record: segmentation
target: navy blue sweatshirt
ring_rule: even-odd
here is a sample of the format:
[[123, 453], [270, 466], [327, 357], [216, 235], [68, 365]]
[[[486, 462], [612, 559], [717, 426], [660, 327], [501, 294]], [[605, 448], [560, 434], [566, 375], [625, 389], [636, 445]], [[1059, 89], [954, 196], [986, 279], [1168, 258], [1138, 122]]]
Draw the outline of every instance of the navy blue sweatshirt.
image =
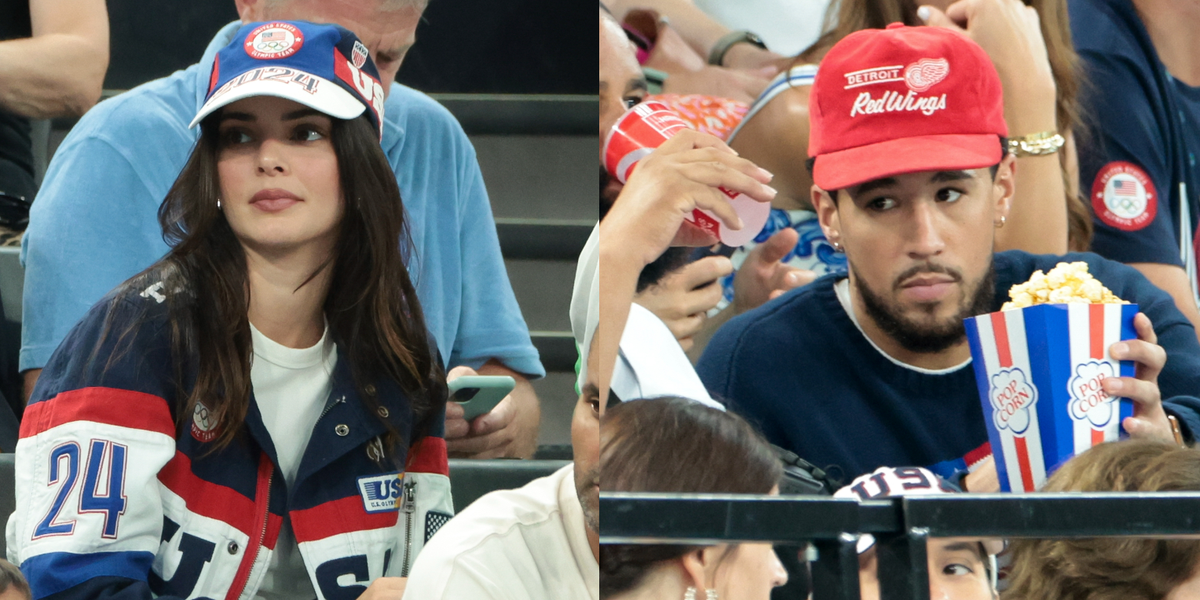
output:
[[[696, 369], [712, 395], [757, 425], [770, 442], [790, 450], [846, 481], [882, 466], [926, 466], [948, 479], [960, 475], [968, 466], [990, 454], [981, 406], [971, 364], [933, 374], [900, 366], [879, 352], [855, 325], [838, 299], [833, 285], [846, 274], [831, 274], [731, 320], [713, 337]], [[1154, 325], [1160, 345], [1168, 352], [1168, 362], [1158, 380], [1167, 413], [1177, 415], [1188, 432], [1200, 432], [1200, 400], [1191, 396], [1200, 396], [1200, 347], [1193, 326], [1176, 308], [1172, 299], [1132, 268], [1089, 253], [1039, 256], [1013, 250], [995, 255], [996, 291], [993, 309], [998, 311], [1012, 285], [1025, 282], [1036, 269], [1048, 270], [1060, 262], [1086, 261], [1092, 274], [1121, 298], [1138, 304]]]

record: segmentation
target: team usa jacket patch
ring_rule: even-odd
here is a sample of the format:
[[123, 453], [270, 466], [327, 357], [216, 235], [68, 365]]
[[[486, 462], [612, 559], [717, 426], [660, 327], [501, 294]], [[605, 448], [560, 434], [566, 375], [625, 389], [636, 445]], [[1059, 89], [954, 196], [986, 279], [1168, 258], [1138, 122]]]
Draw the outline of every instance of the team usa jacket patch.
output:
[[1152, 181], [1142, 168], [1132, 163], [1121, 161], [1115, 161], [1107, 164], [1098, 171], [1091, 190], [1091, 201], [1095, 214], [1107, 225], [1126, 231], [1138, 231], [1154, 221], [1157, 211], [1157, 194]]

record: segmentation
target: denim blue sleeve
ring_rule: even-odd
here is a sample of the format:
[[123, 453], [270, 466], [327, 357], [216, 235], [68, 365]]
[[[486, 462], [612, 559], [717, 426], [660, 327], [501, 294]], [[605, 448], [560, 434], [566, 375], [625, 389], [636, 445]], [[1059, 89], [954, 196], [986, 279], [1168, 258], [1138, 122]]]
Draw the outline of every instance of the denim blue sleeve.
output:
[[540, 377], [546, 375], [537, 351], [532, 345], [528, 330], [512, 289], [501, 253], [491, 207], [473, 147], [467, 141], [461, 151], [460, 184], [460, 236], [462, 263], [462, 305], [458, 331], [449, 364], [478, 367], [491, 358], [497, 359], [510, 369], [526, 375]]
[[[25, 267], [22, 339], [20, 370], [42, 368], [61, 341], [87, 310], [115, 286], [150, 265], [167, 251], [157, 220], [157, 210], [166, 189], [180, 170], [153, 149], [163, 140], [134, 140], [130, 145], [134, 153], [118, 148], [104, 138], [84, 135], [68, 138], [56, 153], [31, 211], [30, 223], [22, 243], [22, 261]], [[161, 172], [160, 190], [151, 190], [140, 172]]]

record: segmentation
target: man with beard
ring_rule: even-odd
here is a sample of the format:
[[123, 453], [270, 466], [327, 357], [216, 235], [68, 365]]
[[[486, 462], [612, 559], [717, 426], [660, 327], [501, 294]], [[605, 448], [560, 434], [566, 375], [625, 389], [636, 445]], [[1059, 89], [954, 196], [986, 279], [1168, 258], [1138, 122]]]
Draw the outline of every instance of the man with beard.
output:
[[733, 320], [714, 337], [697, 368], [711, 393], [759, 425], [769, 440], [848, 480], [884, 465], [924, 466], [977, 492], [998, 489], [962, 319], [1000, 309], [1010, 287], [1061, 261], [1087, 261], [1092, 274], [1121, 298], [1141, 305], [1135, 325], [1139, 338], [1110, 346], [1111, 357], [1137, 362], [1137, 377], [1106, 379], [1105, 392], [1134, 400], [1134, 416], [1123, 423], [1132, 436], [1174, 440], [1168, 412], [1179, 420], [1185, 440], [1200, 428], [1199, 399], [1166, 397], [1197, 394], [1200, 389], [1200, 350], [1193, 328], [1168, 296], [1131, 268], [1092, 255], [1036, 256], [1017, 251], [993, 254], [994, 231], [1006, 222], [1014, 189], [1015, 158], [1008, 154], [1000, 82], [990, 61], [977, 44], [943, 29], [892, 27], [849, 35], [829, 52], [816, 79], [811, 100], [810, 164], [815, 184], [811, 194], [826, 238], [849, 258], [849, 275], [830, 275]]

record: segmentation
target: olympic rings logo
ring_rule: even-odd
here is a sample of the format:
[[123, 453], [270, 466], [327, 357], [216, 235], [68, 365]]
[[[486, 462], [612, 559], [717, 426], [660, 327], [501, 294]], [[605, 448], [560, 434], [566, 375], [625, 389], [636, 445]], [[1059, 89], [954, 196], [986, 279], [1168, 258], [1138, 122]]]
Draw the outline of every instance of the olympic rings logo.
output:
[[1136, 200], [1126, 197], [1119, 197], [1114, 202], [1114, 208], [1131, 213], [1138, 212], [1141, 208]]
[[285, 50], [292, 45], [290, 41], [269, 41], [267, 42], [260, 42], [255, 45], [255, 48], [261, 52], [279, 52]]

